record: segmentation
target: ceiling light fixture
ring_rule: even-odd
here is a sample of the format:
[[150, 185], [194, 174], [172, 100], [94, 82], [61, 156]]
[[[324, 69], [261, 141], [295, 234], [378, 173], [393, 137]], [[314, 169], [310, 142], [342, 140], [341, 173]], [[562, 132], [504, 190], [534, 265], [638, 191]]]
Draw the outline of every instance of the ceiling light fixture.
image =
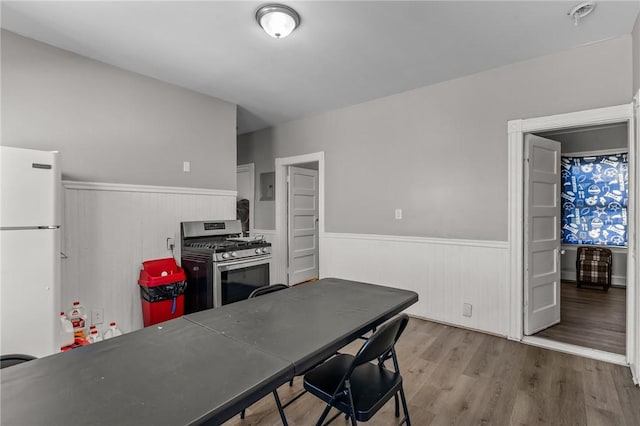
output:
[[266, 33], [273, 37], [278, 39], [286, 37], [298, 27], [300, 23], [300, 18], [297, 12], [293, 9], [287, 6], [278, 4], [269, 4], [271, 5], [262, 6], [256, 13], [256, 20]]
[[568, 12], [568, 15], [574, 19], [574, 25], [578, 27], [579, 20], [585, 17], [591, 13], [595, 9], [596, 5], [595, 1], [587, 1], [577, 5]]

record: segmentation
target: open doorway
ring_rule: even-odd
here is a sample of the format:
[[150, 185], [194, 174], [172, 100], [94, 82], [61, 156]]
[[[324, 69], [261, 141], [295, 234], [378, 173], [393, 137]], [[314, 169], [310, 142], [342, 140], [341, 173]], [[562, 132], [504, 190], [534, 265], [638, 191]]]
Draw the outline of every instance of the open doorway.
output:
[[[557, 142], [560, 149], [560, 204], [557, 209], [560, 219], [557, 280], [554, 285], [559, 304], [557, 321], [531, 333], [527, 333], [528, 322], [525, 317], [525, 333], [541, 338], [621, 355], [626, 354], [627, 257], [628, 253], [627, 208], [629, 203], [628, 184], [628, 139], [629, 131], [627, 123], [613, 123], [608, 125], [591, 126], [536, 132], [534, 136]], [[596, 253], [598, 261], [591, 260], [590, 253]], [[550, 235], [554, 232], [537, 232], [542, 235]]]
[[278, 264], [280, 281], [290, 285], [316, 280], [321, 277], [321, 235], [324, 231], [324, 152], [276, 159], [276, 186], [284, 190], [276, 190], [276, 230], [279, 255], [277, 259]]
[[[526, 304], [525, 293], [529, 290], [525, 286], [525, 243], [524, 214], [525, 198], [524, 193], [525, 135], [590, 126], [602, 126], [624, 122], [627, 126], [629, 153], [628, 164], [629, 182], [628, 231], [628, 259], [636, 259], [636, 238], [638, 225], [637, 210], [637, 190], [638, 186], [637, 163], [638, 142], [636, 138], [637, 130], [634, 121], [637, 113], [632, 103], [622, 105], [536, 118], [512, 120], [508, 124], [508, 133], [509, 137], [508, 154], [509, 171], [508, 180], [509, 260], [508, 264], [509, 276], [509, 324], [508, 337], [513, 340], [601, 360], [630, 366], [635, 381], [637, 381], [638, 352], [637, 347], [638, 336], [637, 311], [640, 302], [635, 289], [637, 278], [636, 261], [627, 261], [626, 304], [626, 334], [625, 355], [618, 354], [527, 335], [524, 330]], [[560, 275], [559, 245], [558, 254], [553, 260]]]

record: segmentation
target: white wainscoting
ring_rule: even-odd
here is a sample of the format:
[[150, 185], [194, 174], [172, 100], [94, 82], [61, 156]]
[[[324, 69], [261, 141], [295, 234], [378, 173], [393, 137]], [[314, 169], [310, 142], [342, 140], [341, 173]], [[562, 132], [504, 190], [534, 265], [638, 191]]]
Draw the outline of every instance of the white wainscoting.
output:
[[141, 306], [137, 282], [142, 261], [173, 256], [166, 246], [167, 236], [175, 239], [175, 257], [180, 264], [180, 232], [179, 225], [181, 221], [216, 219], [236, 219], [236, 192], [201, 189], [76, 182], [64, 181], [64, 212], [62, 252], [68, 257], [62, 260], [62, 303], [65, 310], [74, 300], [78, 300], [90, 310], [104, 308], [105, 327], [111, 321], [117, 321], [120, 328], [126, 332], [143, 328]]
[[[454, 240], [444, 239], [374, 235], [326, 233], [320, 235], [320, 277], [336, 277], [413, 290], [419, 294], [419, 301], [407, 310], [412, 315], [505, 336], [508, 330], [508, 275], [509, 247], [507, 242]], [[463, 317], [463, 303], [473, 304], [472, 317]]]

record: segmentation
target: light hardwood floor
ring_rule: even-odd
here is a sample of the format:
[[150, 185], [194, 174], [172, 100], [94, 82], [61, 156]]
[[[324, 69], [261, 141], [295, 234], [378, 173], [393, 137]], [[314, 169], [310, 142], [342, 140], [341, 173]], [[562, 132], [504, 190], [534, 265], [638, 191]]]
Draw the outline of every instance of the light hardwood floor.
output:
[[557, 341], [620, 354], [625, 354], [626, 350], [626, 289], [613, 287], [606, 292], [600, 287], [585, 287], [577, 288], [575, 283], [563, 282], [561, 288], [561, 323], [535, 334], [536, 337], [542, 337]]
[[[412, 318], [397, 347], [412, 423], [417, 426], [430, 425], [640, 425], [640, 388], [633, 385], [629, 369], [624, 367], [513, 342], [503, 338]], [[227, 422], [226, 426], [255, 425], [281, 425], [273, 398], [271, 394], [247, 409], [245, 421], [235, 417]], [[285, 410], [290, 425], [313, 425], [324, 407], [323, 403], [307, 393]], [[398, 423], [393, 414], [393, 403], [391, 400], [367, 425], [394, 425]], [[295, 378], [293, 389], [287, 383], [278, 390], [284, 402], [301, 389], [302, 378]], [[364, 343], [359, 339], [342, 351], [352, 353]], [[331, 425], [346, 426], [345, 417], [339, 417]]]

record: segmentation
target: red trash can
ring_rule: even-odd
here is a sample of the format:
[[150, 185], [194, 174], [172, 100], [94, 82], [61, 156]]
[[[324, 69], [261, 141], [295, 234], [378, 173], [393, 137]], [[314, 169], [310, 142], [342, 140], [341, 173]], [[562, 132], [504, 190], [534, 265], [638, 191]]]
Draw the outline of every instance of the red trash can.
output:
[[145, 327], [179, 317], [184, 314], [184, 292], [186, 288], [186, 277], [183, 269], [178, 266], [173, 258], [143, 261], [143, 268], [140, 272], [138, 283], [140, 288], [144, 327]]

